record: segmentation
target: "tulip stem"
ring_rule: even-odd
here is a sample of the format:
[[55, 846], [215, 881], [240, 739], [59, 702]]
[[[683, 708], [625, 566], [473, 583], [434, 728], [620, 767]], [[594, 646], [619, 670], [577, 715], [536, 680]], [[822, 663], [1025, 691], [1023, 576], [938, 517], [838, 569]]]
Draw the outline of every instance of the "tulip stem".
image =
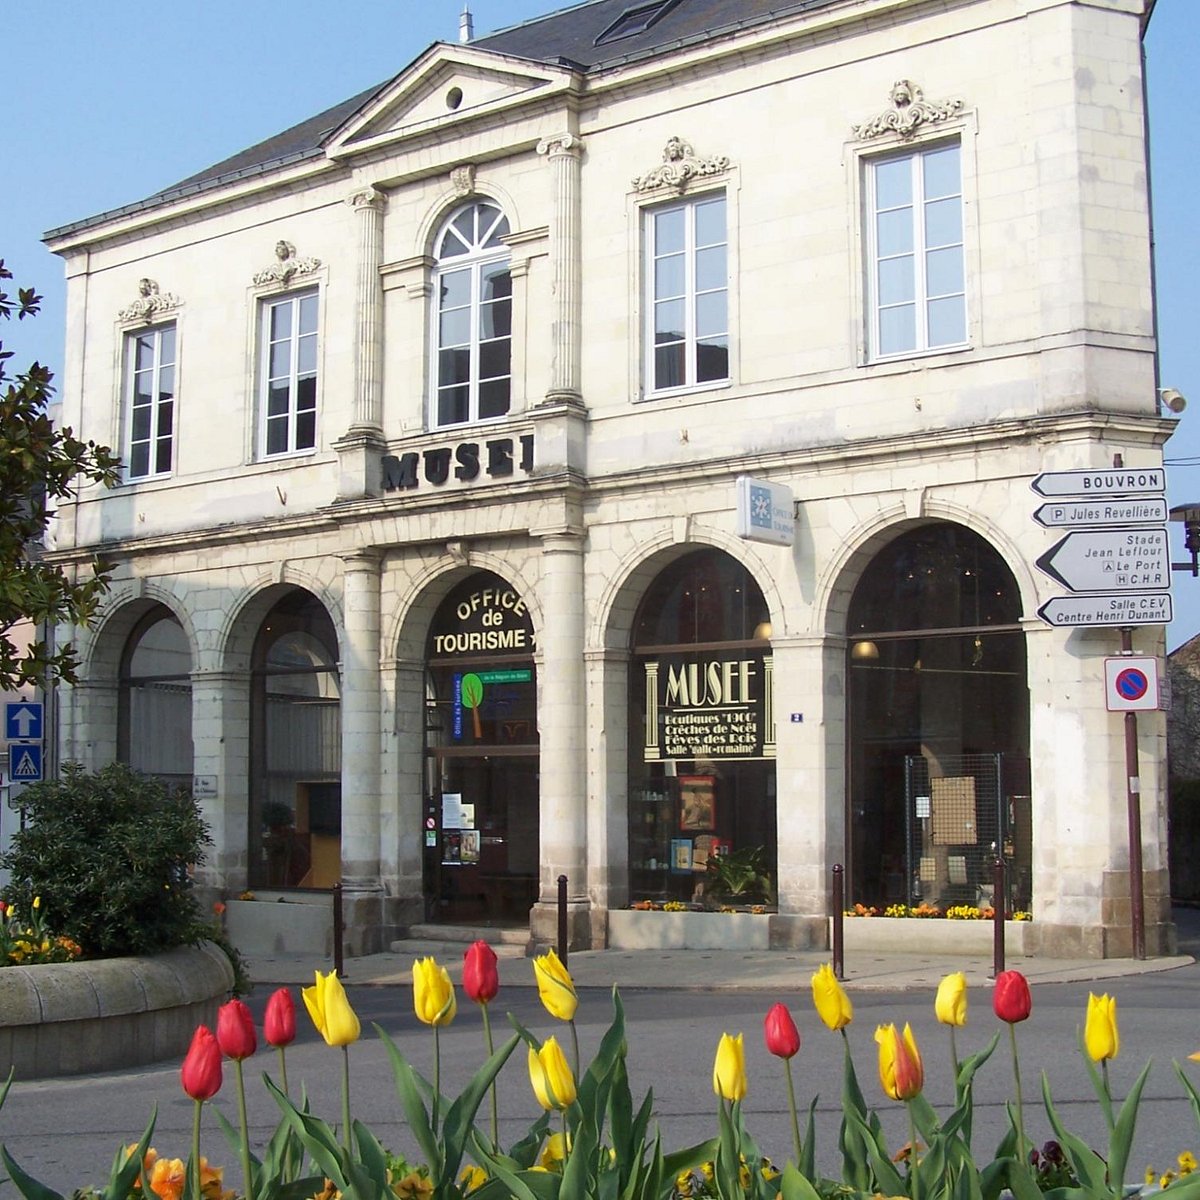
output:
[[956, 1102], [959, 1098], [958, 1091], [958, 1078], [960, 1067], [960, 1061], [957, 1049], [956, 1038], [956, 1027], [950, 1024], [949, 1031], [953, 1068], [953, 1077], [955, 1089]]
[[436, 1138], [439, 1125], [440, 1077], [440, 1036], [439, 1025], [432, 1025], [434, 1037], [434, 1071], [432, 1105], [432, 1129]]
[[234, 1061], [237, 1089], [238, 1107], [241, 1136], [240, 1154], [244, 1180], [244, 1195], [247, 1200], [253, 1200], [254, 1196], [247, 1112], [244, 1087], [243, 1060], [237, 1057]]
[[[490, 1088], [492, 1140], [493, 1151], [499, 1154], [498, 1131], [498, 1105], [495, 1079]], [[494, 1055], [494, 1049], [488, 1004], [484, 1002], [480, 1004], [482, 1011], [483, 1021], [487, 1051], [489, 1060]]]
[[1016, 1095], [1017, 1127], [1017, 1151], [1019, 1160], [1028, 1168], [1029, 1162], [1026, 1145], [1019, 1061], [1015, 1031], [1015, 1023], [1009, 1022], [1011, 1052], [1013, 1061]]
[[797, 1168], [800, 1168], [802, 1157], [802, 1144], [799, 1126], [792, 1071], [790, 1058], [784, 1058], [787, 1084], [789, 1105], [792, 1123]]
[[573, 1045], [574, 1067], [575, 1078], [577, 1082], [581, 1080], [580, 1071], [580, 1057], [578, 1037], [575, 1023], [573, 1017], [569, 1022]]
[[[203, 1100], [194, 1100], [192, 1139], [191, 1172], [189, 1172], [189, 1180], [195, 1188], [196, 1193], [190, 1200], [200, 1200], [199, 1191], [199, 1175], [201, 1115]], [[144, 1163], [141, 1169], [144, 1177], [146, 1170]]]
[[343, 1054], [342, 1073], [342, 1107], [343, 1129], [343, 1145], [349, 1155], [351, 1151], [350, 1083], [348, 1045], [343, 1045], [341, 1049]]
[[910, 1136], [909, 1171], [910, 1191], [912, 1200], [919, 1200], [919, 1165], [917, 1132], [912, 1103], [910, 1099], [906, 1104], [909, 1118]]
[[277, 1047], [280, 1063], [282, 1090], [285, 1096], [289, 1094], [286, 1063], [285, 1047], [281, 1045]]
[[563, 1152], [563, 1163], [562, 1167], [563, 1175], [565, 1176], [569, 1158], [570, 1150], [568, 1131], [567, 1112], [565, 1108], [561, 1110], [562, 1124]]

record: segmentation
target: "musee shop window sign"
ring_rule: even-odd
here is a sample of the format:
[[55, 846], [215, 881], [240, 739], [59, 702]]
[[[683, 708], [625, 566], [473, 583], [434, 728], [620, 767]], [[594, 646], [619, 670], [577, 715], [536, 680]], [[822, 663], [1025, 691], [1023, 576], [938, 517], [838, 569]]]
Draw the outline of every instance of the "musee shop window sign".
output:
[[440, 446], [420, 451], [411, 451], [398, 455], [385, 455], [382, 459], [382, 486], [385, 491], [412, 490], [419, 488], [422, 482], [435, 486], [445, 485], [452, 478], [463, 483], [473, 482], [482, 474], [495, 478], [510, 477], [518, 471], [527, 475], [533, 470], [534, 448], [534, 434], [528, 433], [515, 438], [509, 437], [463, 442], [453, 446]]

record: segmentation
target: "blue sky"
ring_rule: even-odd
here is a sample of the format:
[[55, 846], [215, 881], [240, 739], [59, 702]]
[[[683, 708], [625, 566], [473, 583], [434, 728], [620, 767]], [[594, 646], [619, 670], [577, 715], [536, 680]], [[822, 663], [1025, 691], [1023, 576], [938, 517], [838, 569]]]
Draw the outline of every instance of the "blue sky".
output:
[[[42, 317], [0, 328], [0, 339], [22, 367], [36, 358], [56, 369], [61, 365], [64, 315], [61, 262], [39, 243], [43, 231], [141, 198], [397, 73], [434, 40], [456, 41], [461, 0], [176, 0], [149, 10], [125, 0], [0, 0], [0, 44], [5, 80], [0, 123], [0, 255], [22, 285], [34, 285], [45, 297]], [[1170, 503], [1200, 500], [1200, 261], [1193, 209], [1200, 179], [1196, 161], [1196, 123], [1200, 108], [1200, 0], [1158, 0], [1147, 41], [1159, 318], [1161, 384], [1179, 390], [1192, 401], [1167, 449]], [[470, 0], [477, 36], [563, 6], [551, 0]], [[1200, 631], [1200, 579], [1177, 573], [1174, 584], [1176, 618], [1167, 634], [1172, 648]], [[1181, 530], [1172, 526], [1173, 557], [1183, 557]]]

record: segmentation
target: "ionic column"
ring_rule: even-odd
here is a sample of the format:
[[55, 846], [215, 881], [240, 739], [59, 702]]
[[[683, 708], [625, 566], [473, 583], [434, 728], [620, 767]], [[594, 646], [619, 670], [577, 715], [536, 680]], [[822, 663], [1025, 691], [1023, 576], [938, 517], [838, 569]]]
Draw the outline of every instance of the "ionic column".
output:
[[354, 192], [346, 201], [358, 215], [358, 250], [355, 319], [355, 383], [351, 432], [368, 430], [377, 432], [382, 430], [382, 285], [379, 270], [382, 262], [384, 194], [368, 185]]
[[341, 724], [342, 728], [342, 821], [341, 852], [344, 886], [359, 891], [379, 890], [380, 808], [380, 699], [379, 682], [381, 611], [380, 589], [381, 557], [377, 552], [362, 551], [344, 556], [343, 594], [345, 633], [341, 656], [342, 672]]
[[583, 572], [583, 538], [574, 534], [554, 534], [542, 540], [542, 607], [545, 630], [539, 639], [542, 658], [538, 691], [540, 742], [540, 845], [541, 869], [540, 906], [553, 906], [559, 874], [568, 876], [568, 898], [576, 909], [572, 941], [586, 938], [587, 897], [586, 862], [586, 779]]
[[537, 147], [538, 154], [546, 155], [554, 174], [554, 205], [550, 239], [554, 312], [551, 327], [551, 378], [546, 403], [565, 402], [581, 406], [581, 323], [582, 301], [581, 276], [581, 139], [576, 135], [564, 132], [542, 140]]

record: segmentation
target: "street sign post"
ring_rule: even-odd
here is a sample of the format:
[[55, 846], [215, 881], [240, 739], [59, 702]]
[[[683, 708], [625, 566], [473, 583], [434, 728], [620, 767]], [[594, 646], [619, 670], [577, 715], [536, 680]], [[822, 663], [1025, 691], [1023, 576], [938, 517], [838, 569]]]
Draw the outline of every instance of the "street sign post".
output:
[[1033, 512], [1034, 520], [1044, 527], [1104, 527], [1168, 521], [1169, 515], [1166, 499], [1161, 497], [1083, 500], [1066, 500], [1042, 504]]
[[1155, 593], [1090, 594], [1051, 598], [1037, 610], [1039, 617], [1053, 627], [1114, 627], [1169, 623], [1173, 616], [1170, 592]]
[[1070, 532], [1037, 560], [1038, 568], [1074, 592], [1169, 590], [1171, 573], [1166, 530], [1153, 526], [1124, 529], [1079, 530]]
[[1166, 492], [1165, 470], [1160, 468], [1143, 468], [1137, 469], [1115, 468], [1111, 469], [1046, 472], [1035, 477], [1031, 484], [1033, 491], [1043, 497], [1065, 497], [1096, 496], [1105, 500], [1115, 496], [1152, 495]]

